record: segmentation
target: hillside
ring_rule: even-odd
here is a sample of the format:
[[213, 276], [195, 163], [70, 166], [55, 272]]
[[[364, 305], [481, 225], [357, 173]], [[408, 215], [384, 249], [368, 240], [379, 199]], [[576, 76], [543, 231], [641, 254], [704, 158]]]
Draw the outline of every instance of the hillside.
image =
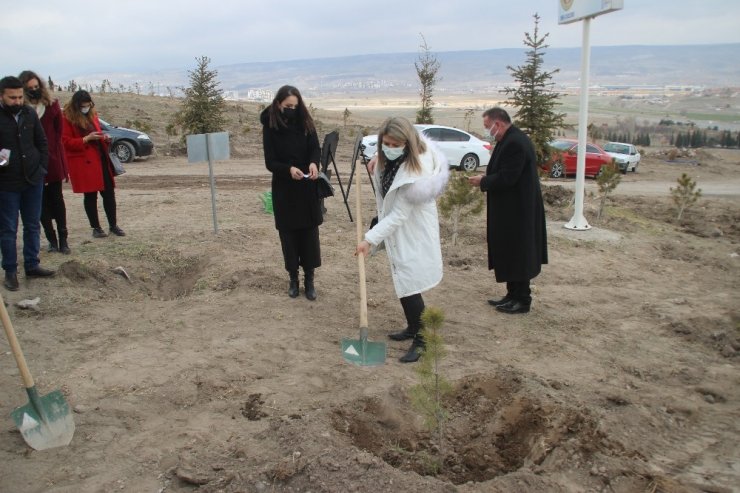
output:
[[[586, 182], [585, 214], [593, 229], [575, 232], [562, 227], [573, 212], [572, 180], [544, 180], [549, 262], [534, 282], [532, 312], [513, 316], [494, 311], [485, 300], [504, 295], [487, 268], [485, 229], [479, 216], [463, 219], [457, 244], [452, 245], [452, 220], [440, 218], [444, 274], [441, 284], [423, 295], [426, 303], [444, 310], [442, 334], [447, 354], [438, 368], [453, 386], [443, 403], [448, 414], [441, 441], [429, 432], [409, 395], [419, 380], [413, 366], [397, 362], [409, 345], [388, 340], [387, 333], [400, 330], [403, 319], [384, 252], [366, 259], [369, 340], [387, 342], [387, 363], [371, 369], [354, 367], [342, 360], [340, 340], [359, 336], [359, 293], [355, 228], [339, 195], [326, 200], [327, 212], [320, 230], [322, 265], [316, 272], [317, 301], [290, 297], [273, 216], [265, 212], [261, 198], [271, 185], [259, 145], [256, 104], [229, 105], [231, 141], [243, 156], [215, 164], [217, 233], [214, 228], [207, 166], [161, 151], [176, 99], [115, 94], [96, 96], [97, 109], [116, 124], [136, 120], [149, 126], [161, 152], [128, 165], [128, 173], [116, 178], [119, 222], [127, 237], [92, 238], [80, 196], [64, 185], [72, 255], [41, 251], [41, 264], [58, 272], [51, 278], [20, 279], [20, 291], [1, 292], [40, 395], [59, 389], [73, 410], [76, 432], [69, 446], [43, 451], [30, 450], [9, 415], [28, 400], [8, 344], [0, 337], [0, 490], [10, 493], [300, 493], [538, 493], [567, 492], [734, 493], [740, 483], [740, 199], [740, 150], [703, 149], [689, 162], [668, 160], [655, 149], [646, 150], [638, 172], [625, 174], [597, 222], [598, 190], [592, 179]], [[698, 182], [705, 194], [678, 222], [669, 189], [683, 172]], [[367, 228], [376, 206], [364, 172], [360, 232]], [[346, 183], [351, 166], [344, 132], [338, 171]], [[325, 129], [341, 125], [341, 113], [317, 110]], [[375, 119], [356, 109], [357, 130]], [[349, 206], [357, 218], [354, 189]], [[19, 302], [38, 299], [32, 310]]]
[[[274, 90], [284, 84], [292, 84], [302, 88], [306, 94], [394, 92], [399, 93], [415, 93], [418, 85], [414, 68], [417, 52], [364, 55], [345, 57], [235, 64], [217, 67], [223, 89], [238, 91], [243, 95], [250, 89]], [[593, 46], [591, 53], [591, 83], [602, 85], [687, 85], [716, 87], [737, 86], [740, 79], [740, 67], [734, 60], [740, 44], [721, 45], [667, 46]], [[507, 67], [525, 63], [525, 49], [495, 49], [491, 50], [447, 52], [436, 53], [441, 64], [439, 92], [485, 92], [513, 82]], [[181, 67], [146, 73], [75, 74], [68, 77], [80, 83], [98, 86], [106, 78], [115, 86], [127, 88], [139, 84], [141, 91], [167, 94], [167, 88], [173, 89], [187, 85], [187, 70], [193, 67]], [[545, 58], [546, 70], [560, 69], [554, 81], [560, 86], [579, 86], [581, 48], [547, 48]]]

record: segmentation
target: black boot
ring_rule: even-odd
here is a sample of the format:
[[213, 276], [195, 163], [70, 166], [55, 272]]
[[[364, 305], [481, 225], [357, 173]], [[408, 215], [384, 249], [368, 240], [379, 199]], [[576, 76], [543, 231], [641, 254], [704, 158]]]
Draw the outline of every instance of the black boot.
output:
[[416, 362], [420, 358], [421, 354], [425, 348], [425, 344], [421, 335], [417, 334], [414, 338], [411, 346], [406, 354], [400, 358], [400, 362], [405, 363], [409, 363]]
[[61, 228], [60, 226], [59, 231], [59, 240], [58, 251], [64, 254], [70, 254], [71, 252], [67, 242], [68, 232], [66, 228]]
[[292, 298], [296, 298], [299, 294], [299, 290], [298, 271], [289, 271], [290, 280], [288, 294]]
[[307, 299], [313, 301], [317, 299], [317, 294], [314, 285], [314, 269], [304, 269], [304, 285], [305, 295]]
[[56, 233], [53, 228], [46, 230], [45, 228], [45, 234], [49, 244], [47, 251], [50, 252], [56, 252], [60, 251], [59, 249], [59, 245]]

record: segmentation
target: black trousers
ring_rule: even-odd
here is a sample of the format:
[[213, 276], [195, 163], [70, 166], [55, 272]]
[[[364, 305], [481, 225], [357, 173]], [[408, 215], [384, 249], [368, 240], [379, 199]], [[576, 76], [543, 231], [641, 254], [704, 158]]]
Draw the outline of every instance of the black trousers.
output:
[[42, 208], [40, 221], [47, 237], [50, 241], [53, 237], [54, 230], [53, 221], [55, 221], [57, 229], [61, 232], [67, 230], [66, 213], [66, 208], [63, 196], [62, 181], [51, 182], [44, 185], [42, 200]]
[[[108, 222], [110, 228], [117, 226], [116, 207], [115, 190], [110, 188], [99, 192], [103, 200], [103, 206]], [[101, 228], [100, 224], [97, 206], [97, 196], [98, 192], [86, 192], [84, 195], [84, 206], [91, 228]]]
[[530, 281], [509, 281], [506, 283], [507, 289], [507, 296], [512, 299], [527, 305], [530, 305], [532, 300], [531, 296]]
[[304, 271], [315, 269], [321, 265], [319, 230], [318, 226], [315, 227], [295, 230], [279, 230], [279, 234], [284, 260], [285, 269], [289, 272], [294, 272], [298, 270], [299, 266], [303, 267]]
[[421, 317], [422, 313], [425, 308], [424, 302], [421, 294], [417, 294], [406, 297], [399, 298], [407, 321], [407, 330], [415, 335], [421, 330], [422, 326]]

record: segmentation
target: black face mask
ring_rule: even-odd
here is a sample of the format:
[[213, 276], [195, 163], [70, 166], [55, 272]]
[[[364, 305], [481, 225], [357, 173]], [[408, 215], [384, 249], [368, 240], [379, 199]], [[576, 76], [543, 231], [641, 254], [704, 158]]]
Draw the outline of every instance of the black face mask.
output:
[[287, 108], [283, 108], [282, 113], [285, 119], [290, 120], [291, 120], [296, 117], [297, 113], [297, 109], [295, 108], [291, 108], [285, 107]]
[[23, 105], [21, 104], [15, 104], [13, 105], [5, 105], [5, 107], [11, 114], [15, 115], [19, 113], [23, 107]]
[[26, 90], [26, 92], [30, 99], [34, 100], [38, 100], [42, 97], [42, 92], [40, 88], [32, 90]]

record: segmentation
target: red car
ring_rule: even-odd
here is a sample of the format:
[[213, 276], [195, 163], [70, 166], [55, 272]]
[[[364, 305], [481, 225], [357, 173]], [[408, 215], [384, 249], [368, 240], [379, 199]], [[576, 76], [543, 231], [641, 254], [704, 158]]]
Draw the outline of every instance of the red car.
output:
[[[553, 178], [563, 177], [576, 174], [577, 162], [577, 153], [578, 141], [573, 139], [558, 139], [553, 141], [549, 144], [552, 148], [552, 156], [549, 162], [542, 164], [541, 167]], [[602, 167], [611, 163], [613, 158], [597, 145], [589, 143], [587, 143], [586, 148], [585, 171], [585, 176], [596, 177], [600, 172]]]

